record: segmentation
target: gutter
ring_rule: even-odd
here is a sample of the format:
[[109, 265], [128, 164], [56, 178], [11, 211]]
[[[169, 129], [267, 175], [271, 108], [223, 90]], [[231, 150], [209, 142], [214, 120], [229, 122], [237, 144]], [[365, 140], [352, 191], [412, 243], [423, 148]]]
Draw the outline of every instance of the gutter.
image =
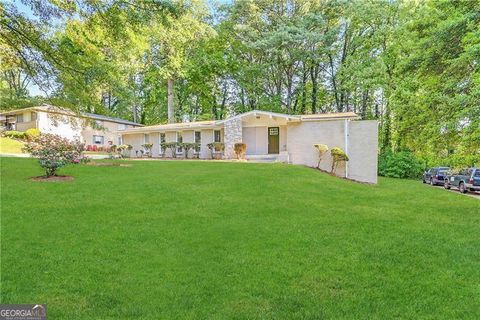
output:
[[[347, 119], [345, 119], [344, 124], [344, 135], [345, 153], [348, 157], [348, 145], [349, 127], [349, 120]], [[348, 178], [348, 173], [349, 161], [346, 161], [345, 170], [345, 178]]]

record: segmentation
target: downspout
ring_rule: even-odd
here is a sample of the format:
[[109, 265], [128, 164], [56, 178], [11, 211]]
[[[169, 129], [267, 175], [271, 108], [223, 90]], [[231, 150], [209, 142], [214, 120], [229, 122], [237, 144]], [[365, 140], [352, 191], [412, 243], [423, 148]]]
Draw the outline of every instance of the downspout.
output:
[[[347, 119], [345, 119], [344, 128], [344, 136], [345, 142], [344, 140], [345, 148], [345, 153], [348, 157], [348, 144], [349, 126], [349, 120]], [[348, 167], [349, 161], [346, 161], [345, 166], [345, 178], [348, 178]]]

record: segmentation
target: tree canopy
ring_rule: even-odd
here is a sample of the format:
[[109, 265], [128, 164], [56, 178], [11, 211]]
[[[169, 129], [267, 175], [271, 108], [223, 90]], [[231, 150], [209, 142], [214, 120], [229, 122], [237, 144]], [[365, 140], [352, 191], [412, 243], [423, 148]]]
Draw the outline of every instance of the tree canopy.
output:
[[[32, 105], [44, 101], [76, 110], [117, 116], [147, 124], [165, 123], [168, 119], [168, 105], [173, 108], [175, 120], [221, 119], [231, 114], [257, 109], [296, 114], [354, 111], [364, 119], [378, 119], [381, 151], [409, 150], [435, 164], [445, 159], [463, 165], [479, 164], [480, 154], [480, 3], [476, 1], [454, 1], [321, 0], [240, 0], [216, 5], [200, 0], [83, 1], [25, 0], [21, 11], [14, 3], [0, 3], [0, 108], [4, 110]], [[39, 88], [43, 95], [34, 97], [28, 93], [31, 86]]]

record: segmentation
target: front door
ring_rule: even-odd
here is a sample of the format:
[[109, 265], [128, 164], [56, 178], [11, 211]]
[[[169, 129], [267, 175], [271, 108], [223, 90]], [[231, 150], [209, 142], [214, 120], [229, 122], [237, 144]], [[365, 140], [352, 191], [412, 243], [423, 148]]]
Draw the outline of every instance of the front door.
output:
[[269, 127], [268, 130], [268, 153], [271, 154], [279, 154], [279, 127]]

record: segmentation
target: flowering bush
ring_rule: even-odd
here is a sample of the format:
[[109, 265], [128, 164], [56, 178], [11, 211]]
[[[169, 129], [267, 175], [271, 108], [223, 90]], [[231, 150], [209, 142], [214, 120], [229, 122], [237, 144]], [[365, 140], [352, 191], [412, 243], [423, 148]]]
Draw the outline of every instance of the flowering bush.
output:
[[80, 163], [83, 157], [82, 154], [84, 148], [83, 144], [77, 141], [71, 141], [58, 135], [52, 134], [42, 134], [25, 145], [24, 151], [29, 153], [38, 159], [41, 167], [44, 168], [47, 177], [55, 176], [58, 169], [70, 163]]

